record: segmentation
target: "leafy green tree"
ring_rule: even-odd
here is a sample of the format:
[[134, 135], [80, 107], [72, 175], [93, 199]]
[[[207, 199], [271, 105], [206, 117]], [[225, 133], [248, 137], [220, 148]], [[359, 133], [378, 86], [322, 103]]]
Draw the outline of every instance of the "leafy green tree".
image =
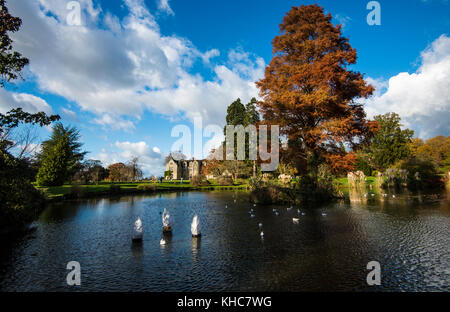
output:
[[377, 123], [378, 123], [379, 129], [375, 135], [370, 141], [366, 149], [370, 160], [374, 167], [379, 170], [383, 170], [406, 158], [410, 155], [410, 146], [414, 133], [414, 131], [408, 129], [402, 130], [401, 117], [395, 113], [388, 113], [383, 115], [379, 115], [374, 118]]
[[80, 167], [80, 163], [83, 159], [86, 152], [82, 152], [81, 149], [82, 143], [79, 142], [80, 135], [78, 130], [74, 127], [64, 127], [62, 123], [58, 122], [52, 129], [52, 134], [50, 138], [42, 143], [42, 151], [37, 156], [38, 161], [41, 165], [38, 173], [37, 180], [38, 184], [47, 186], [54, 185], [61, 185], [66, 181], [71, 179]]
[[[31, 221], [39, 214], [43, 207], [44, 201], [44, 196], [31, 183], [34, 176], [29, 163], [24, 159], [18, 159], [9, 153], [8, 149], [13, 143], [8, 138], [8, 134], [15, 128], [22, 124], [37, 124], [41, 126], [48, 125], [60, 118], [58, 115], [48, 116], [42, 112], [36, 114], [32, 114], [25, 112], [20, 108], [16, 108], [4, 114], [0, 114], [0, 229], [7, 232], [13, 230], [18, 230], [24, 225]], [[27, 63], [28, 65], [28, 59], [24, 58], [17, 52], [13, 51], [12, 44], [12, 40], [8, 37], [8, 32], [14, 32], [19, 30], [21, 23], [21, 19], [10, 15], [7, 8], [4, 0], [0, 0], [0, 88], [4, 88], [4, 84], [20, 77], [20, 72]]]
[[23, 57], [19, 52], [13, 50], [12, 44], [13, 40], [9, 37], [8, 32], [18, 32], [22, 22], [20, 18], [11, 16], [6, 5], [5, 0], [0, 0], [0, 86], [3, 87], [5, 83], [20, 77], [21, 70], [29, 63], [28, 59]]
[[69, 137], [65, 136], [60, 138], [56, 144], [47, 150], [39, 171], [37, 175], [37, 183], [41, 186], [58, 186], [64, 184], [64, 183], [68, 177], [68, 165], [71, 151], [68, 138]]

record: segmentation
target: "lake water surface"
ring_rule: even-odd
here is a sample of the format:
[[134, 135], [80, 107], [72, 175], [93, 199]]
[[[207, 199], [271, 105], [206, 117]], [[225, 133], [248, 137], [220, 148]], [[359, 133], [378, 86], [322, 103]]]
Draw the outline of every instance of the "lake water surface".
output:
[[[359, 196], [353, 195], [352, 202], [339, 202], [317, 207], [296, 207], [288, 211], [286, 205], [252, 207], [245, 192], [185, 192], [160, 194], [152, 196], [132, 196], [57, 203], [51, 204], [34, 224], [35, 231], [13, 241], [2, 242], [0, 262], [0, 291], [370, 291], [374, 290], [393, 291], [450, 291], [449, 198], [447, 193], [430, 196]], [[161, 213], [166, 207], [173, 217], [174, 227], [172, 236], [166, 237], [167, 245], [159, 246], [162, 236]], [[71, 287], [66, 285], [67, 265], [71, 261], [78, 261], [81, 266], [81, 286]], [[381, 286], [367, 286], [367, 263], [371, 261], [378, 261], [381, 265], [382, 275]], [[145, 232], [143, 244], [131, 244], [131, 235], [134, 222], [140, 215]], [[199, 239], [191, 237], [190, 226], [194, 213], [200, 216], [203, 236]], [[264, 239], [260, 237], [259, 223], [263, 223]], [[280, 211], [279, 217], [273, 213], [274, 207]], [[249, 212], [253, 207], [255, 216], [251, 218]], [[300, 218], [298, 225], [293, 222], [293, 218]]]

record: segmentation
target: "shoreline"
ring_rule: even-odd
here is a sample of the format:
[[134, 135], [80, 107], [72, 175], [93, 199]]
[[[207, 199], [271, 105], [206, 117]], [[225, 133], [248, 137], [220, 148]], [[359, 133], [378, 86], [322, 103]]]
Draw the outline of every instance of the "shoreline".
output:
[[[158, 185], [158, 183], [151, 184], [147, 183], [119, 183], [115, 184], [91, 185], [68, 185], [62, 186], [65, 188], [64, 192], [57, 192], [53, 187], [45, 188], [36, 188], [44, 192], [46, 203], [58, 202], [68, 200], [86, 199], [91, 198], [110, 196], [139, 195], [149, 195], [161, 193], [174, 192], [205, 191], [248, 191], [248, 185], [244, 184], [243, 185], [221, 186], [217, 185], [205, 186], [195, 186], [188, 184], [181, 185], [169, 184]], [[116, 186], [121, 188], [110, 189], [111, 186]], [[139, 186], [143, 186], [144, 189], [139, 189]], [[144, 188], [149, 186], [151, 187], [148, 190]], [[55, 187], [60, 189], [62, 187]]]

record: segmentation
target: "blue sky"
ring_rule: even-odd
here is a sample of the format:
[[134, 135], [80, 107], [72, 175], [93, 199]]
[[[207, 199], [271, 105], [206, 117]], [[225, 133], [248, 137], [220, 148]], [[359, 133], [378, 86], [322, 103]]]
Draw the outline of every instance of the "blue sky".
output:
[[[89, 158], [100, 159], [106, 164], [128, 160], [132, 155], [139, 156], [146, 174], [161, 174], [163, 159], [177, 139], [170, 136], [174, 125], [184, 124], [192, 128], [193, 118], [202, 117], [203, 125], [214, 124], [223, 127], [227, 105], [240, 96], [245, 102], [259, 93], [253, 83], [262, 77], [266, 65], [270, 62], [272, 50], [271, 41], [278, 33], [278, 26], [286, 12], [293, 6], [318, 3], [333, 15], [335, 24], [343, 24], [343, 33], [358, 52], [358, 62], [353, 68], [365, 74], [366, 79], [378, 88], [374, 97], [365, 102], [369, 117], [392, 110], [400, 113], [406, 126], [413, 128], [418, 136], [426, 138], [439, 134], [450, 135], [448, 123], [450, 116], [450, 18], [450, 3], [446, 0], [381, 0], [381, 26], [369, 26], [366, 21], [368, 0], [331, 1], [193, 0], [79, 0], [83, 24], [74, 26], [67, 23], [68, 8], [66, 0], [8, 0], [9, 11], [23, 19], [23, 26], [20, 32], [13, 35], [17, 49], [30, 59], [30, 65], [25, 72], [25, 81], [9, 85], [6, 90], [0, 90], [0, 111], [4, 112], [13, 107], [21, 106], [30, 111], [43, 111], [61, 114], [63, 123], [73, 125], [80, 129]], [[48, 128], [40, 131], [42, 139], [48, 135]]]

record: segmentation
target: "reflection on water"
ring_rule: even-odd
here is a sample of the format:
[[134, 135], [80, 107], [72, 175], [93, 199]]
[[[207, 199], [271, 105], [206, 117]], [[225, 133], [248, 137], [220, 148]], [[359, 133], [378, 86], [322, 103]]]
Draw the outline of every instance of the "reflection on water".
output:
[[[35, 224], [35, 231], [24, 237], [2, 243], [0, 262], [0, 291], [69, 291], [74, 290], [66, 285], [66, 263], [77, 260], [81, 264], [82, 282], [81, 291], [330, 291], [338, 290], [361, 291], [373, 290], [449, 291], [449, 194], [392, 194], [374, 186], [373, 190], [349, 190], [349, 200], [318, 207], [295, 207], [291, 211], [284, 206], [252, 207], [245, 193], [217, 192], [201, 192], [158, 194], [154, 196], [131, 196], [51, 204]], [[371, 261], [379, 261], [382, 268], [382, 285], [373, 287], [366, 286], [366, 264]], [[145, 233], [143, 243], [131, 244], [133, 225], [139, 215], [142, 220]], [[173, 233], [168, 235], [162, 233], [161, 215], [164, 207], [170, 212], [174, 226]], [[190, 226], [195, 213], [202, 221], [202, 238], [192, 238]], [[264, 238], [260, 236], [259, 222], [263, 224]], [[166, 245], [160, 246], [161, 237], [166, 240]], [[250, 208], [254, 210], [254, 219], [249, 214]], [[276, 216], [272, 209], [277, 209], [281, 215]]]

